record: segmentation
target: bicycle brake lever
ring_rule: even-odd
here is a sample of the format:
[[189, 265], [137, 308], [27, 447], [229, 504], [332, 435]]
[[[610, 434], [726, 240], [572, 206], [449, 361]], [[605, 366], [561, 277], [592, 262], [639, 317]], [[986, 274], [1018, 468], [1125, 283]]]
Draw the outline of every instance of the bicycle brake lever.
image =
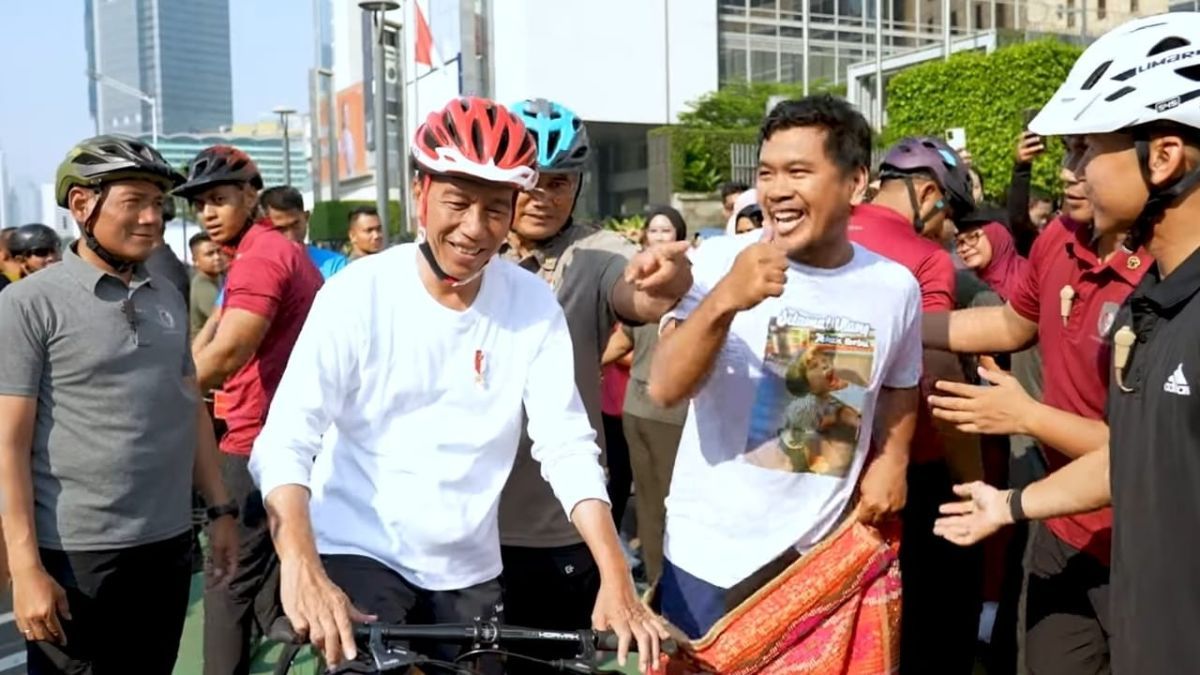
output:
[[604, 672], [599, 669], [595, 664], [579, 659], [560, 659], [549, 662], [554, 669], [563, 672], [568, 672], [579, 673], [582, 675], [593, 675]]
[[368, 648], [371, 658], [374, 663], [376, 671], [382, 673], [409, 667], [418, 664], [427, 658], [403, 648], [388, 648], [383, 641], [381, 627], [377, 624], [371, 624], [370, 629]]

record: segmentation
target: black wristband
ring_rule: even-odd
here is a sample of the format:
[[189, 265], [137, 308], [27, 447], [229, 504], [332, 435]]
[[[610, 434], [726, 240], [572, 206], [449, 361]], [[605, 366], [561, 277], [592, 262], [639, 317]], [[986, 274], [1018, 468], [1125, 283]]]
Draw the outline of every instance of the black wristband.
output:
[[240, 510], [238, 506], [234, 501], [229, 503], [208, 507], [206, 510], [206, 516], [210, 521], [214, 521], [226, 515], [231, 516], [236, 519], [240, 515]]
[[1010, 514], [1014, 523], [1020, 522], [1027, 519], [1022, 506], [1022, 488], [1015, 488], [1010, 491], [1009, 498], [1009, 502]]

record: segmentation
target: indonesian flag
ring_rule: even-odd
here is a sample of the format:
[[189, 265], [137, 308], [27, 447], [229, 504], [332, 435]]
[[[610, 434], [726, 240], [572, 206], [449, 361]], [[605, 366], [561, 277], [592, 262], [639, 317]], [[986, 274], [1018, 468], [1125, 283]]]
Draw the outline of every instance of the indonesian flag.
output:
[[420, 6], [420, 2], [413, 2], [414, 9], [416, 30], [415, 53], [415, 62], [433, 68], [433, 41], [431, 31]]

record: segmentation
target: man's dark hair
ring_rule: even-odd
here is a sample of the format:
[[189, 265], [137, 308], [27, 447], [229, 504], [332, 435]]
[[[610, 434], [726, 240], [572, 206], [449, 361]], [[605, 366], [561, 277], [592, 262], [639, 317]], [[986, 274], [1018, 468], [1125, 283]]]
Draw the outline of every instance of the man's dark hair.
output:
[[767, 141], [777, 132], [799, 127], [818, 127], [826, 132], [825, 149], [827, 157], [846, 174], [870, 166], [872, 133], [867, 120], [845, 100], [828, 94], [819, 94], [799, 99], [782, 101], [774, 107], [764, 120], [760, 129], [759, 140], [760, 146]]
[[378, 218], [379, 214], [378, 210], [375, 206], [366, 205], [356, 207], [349, 212], [348, 217], [348, 226], [352, 227], [357, 219], [361, 216], [374, 216]]
[[189, 249], [193, 250], [201, 244], [206, 242], [211, 241], [211, 237], [205, 232], [199, 232], [191, 237], [189, 241]]
[[274, 186], [262, 192], [260, 199], [260, 205], [264, 211], [269, 208], [278, 211], [298, 211], [303, 212], [305, 208], [302, 195], [296, 188], [289, 186]]
[[732, 194], [739, 194], [747, 191], [751, 188], [748, 184], [742, 181], [731, 180], [721, 184], [719, 189], [722, 202]]

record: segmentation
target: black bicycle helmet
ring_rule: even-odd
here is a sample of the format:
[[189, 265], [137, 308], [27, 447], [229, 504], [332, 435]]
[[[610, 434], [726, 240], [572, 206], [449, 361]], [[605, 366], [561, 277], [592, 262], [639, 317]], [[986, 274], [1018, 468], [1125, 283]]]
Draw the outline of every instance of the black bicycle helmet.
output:
[[106, 185], [123, 180], [143, 180], [156, 183], [167, 193], [184, 180], [183, 176], [171, 166], [155, 148], [134, 138], [121, 135], [101, 135], [81, 142], [71, 149], [56, 171], [56, 200], [59, 206], [69, 209], [68, 198], [72, 188], [81, 187], [98, 191], [99, 197], [81, 227], [85, 244], [116, 271], [121, 272], [131, 269], [138, 262], [120, 258], [103, 248], [95, 238], [93, 232], [95, 223], [108, 193]]
[[7, 246], [10, 253], [14, 257], [27, 255], [34, 251], [43, 250], [59, 250], [61, 243], [59, 237], [52, 228], [40, 223], [32, 223], [17, 227], [9, 236], [7, 240]]
[[247, 153], [235, 147], [227, 145], [216, 145], [203, 149], [189, 164], [187, 180], [175, 189], [175, 194], [183, 197], [189, 198], [214, 186], [223, 184], [240, 183], [248, 184], [258, 191], [265, 186], [257, 166]]

